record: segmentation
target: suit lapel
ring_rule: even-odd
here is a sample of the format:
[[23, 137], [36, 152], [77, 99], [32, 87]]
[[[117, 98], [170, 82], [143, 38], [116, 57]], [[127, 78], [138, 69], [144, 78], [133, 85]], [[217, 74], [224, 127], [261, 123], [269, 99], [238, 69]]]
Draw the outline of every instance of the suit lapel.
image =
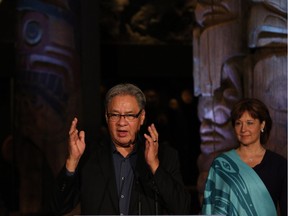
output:
[[114, 208], [118, 210], [119, 211], [118, 197], [117, 188], [115, 180], [114, 164], [113, 163], [112, 152], [111, 143], [107, 142], [101, 144], [100, 150], [98, 155], [100, 166], [100, 168], [103, 174], [103, 178], [106, 183], [105, 185], [106, 185], [107, 192], [112, 202]]

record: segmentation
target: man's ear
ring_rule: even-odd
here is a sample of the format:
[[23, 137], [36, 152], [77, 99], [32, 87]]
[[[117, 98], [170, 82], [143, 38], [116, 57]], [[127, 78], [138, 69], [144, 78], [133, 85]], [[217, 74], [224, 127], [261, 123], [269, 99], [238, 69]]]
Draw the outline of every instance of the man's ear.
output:
[[105, 118], [107, 125], [108, 123], [108, 117], [106, 112], [105, 114]]
[[144, 109], [143, 109], [140, 116], [141, 120], [140, 125], [143, 125], [145, 120], [145, 117], [146, 113]]

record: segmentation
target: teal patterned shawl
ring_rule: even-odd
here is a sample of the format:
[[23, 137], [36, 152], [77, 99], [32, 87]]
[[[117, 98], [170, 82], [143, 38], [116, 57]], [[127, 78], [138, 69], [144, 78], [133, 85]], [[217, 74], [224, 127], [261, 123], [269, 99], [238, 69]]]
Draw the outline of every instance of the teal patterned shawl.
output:
[[202, 214], [207, 215], [215, 214], [213, 215], [246, 216], [277, 216], [276, 208], [270, 195], [266, 187], [254, 170], [241, 160], [235, 150], [231, 150], [218, 156], [213, 162], [209, 171], [205, 189], [202, 210]]

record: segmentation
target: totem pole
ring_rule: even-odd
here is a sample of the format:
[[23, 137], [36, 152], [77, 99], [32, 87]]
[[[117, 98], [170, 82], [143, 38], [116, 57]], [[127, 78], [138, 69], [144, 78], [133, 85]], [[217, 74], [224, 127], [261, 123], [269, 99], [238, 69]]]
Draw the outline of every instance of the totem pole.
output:
[[231, 109], [234, 103], [242, 97], [242, 92], [241, 75], [243, 72], [241, 66], [246, 52], [243, 27], [245, 26], [245, 22], [243, 14], [245, 10], [245, 1], [232, 0], [228, 1], [198, 1], [195, 10], [196, 20], [198, 25], [193, 32], [193, 64], [194, 92], [195, 96], [199, 96], [198, 111], [198, 116], [201, 123], [200, 128], [201, 146], [200, 144], [201, 153], [198, 160], [199, 175], [197, 185], [199, 193], [199, 198], [201, 203], [206, 178], [212, 161], [217, 155], [238, 145], [237, 144], [229, 119]]
[[56, 0], [52, 1], [20, 0], [17, 5], [18, 21], [17, 30], [16, 53], [17, 66], [15, 77], [15, 108], [14, 129], [15, 155], [17, 167], [19, 171], [19, 203], [19, 212], [24, 215], [43, 213], [46, 203], [51, 184], [51, 180], [61, 168], [65, 160], [67, 144], [67, 133], [72, 120], [75, 115], [79, 116], [81, 108], [79, 104], [80, 95], [79, 58], [77, 53], [75, 35], [75, 18], [70, 6], [71, 1]]
[[244, 82], [245, 96], [258, 98], [264, 102], [268, 107], [273, 121], [273, 125], [268, 143], [266, 144], [268, 149], [274, 151], [287, 158], [287, 0], [252, 0], [248, 25], [248, 47], [250, 51], [245, 63], [246, 69], [243, 77]]

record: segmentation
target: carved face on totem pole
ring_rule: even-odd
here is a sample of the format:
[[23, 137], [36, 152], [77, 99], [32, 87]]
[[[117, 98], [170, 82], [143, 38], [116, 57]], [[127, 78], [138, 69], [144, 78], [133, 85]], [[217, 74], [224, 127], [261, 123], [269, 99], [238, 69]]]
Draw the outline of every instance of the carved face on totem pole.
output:
[[[239, 27], [239, 21], [241, 18], [241, 1], [231, 0], [214, 1], [210, 0], [199, 0], [196, 6], [195, 13], [199, 29], [194, 34], [194, 62], [194, 73], [195, 93], [201, 95], [198, 106], [198, 113], [201, 124], [200, 132], [201, 136], [201, 151], [205, 154], [210, 154], [214, 152], [221, 152], [235, 146], [235, 138], [233, 130], [229, 122], [230, 111], [233, 104], [241, 94], [240, 91], [241, 87], [234, 81], [239, 78], [237, 68], [233, 66], [234, 60], [242, 52], [243, 42], [241, 42], [241, 27]], [[230, 94], [232, 88], [234, 93]]]
[[256, 97], [262, 100], [268, 107], [273, 121], [273, 125], [267, 145], [267, 147], [286, 157], [287, 157], [287, 0], [264, 0], [262, 1], [251, 1], [251, 13], [249, 21], [248, 30], [249, 39], [248, 44], [249, 48], [253, 49], [254, 53], [249, 57], [252, 63], [248, 76], [249, 77], [248, 84], [249, 85], [254, 87], [246, 93], [251, 97]]
[[55, 139], [63, 133], [67, 129], [65, 125], [68, 119], [73, 106], [76, 90], [78, 73], [77, 56], [73, 51], [74, 47], [73, 30], [65, 21], [52, 16], [50, 17], [38, 12], [25, 13], [21, 18], [19, 26], [19, 33], [17, 47], [17, 69], [16, 84], [17, 88], [16, 101], [16, 111], [17, 121], [22, 132], [22, 134], [26, 136], [41, 148], [43, 141], [43, 136], [47, 136], [48, 140], [53, 138]]
[[221, 98], [204, 97], [200, 97], [199, 100], [198, 111], [198, 115], [201, 122], [200, 130], [201, 138], [201, 149], [202, 153], [206, 154], [210, 154], [216, 152], [220, 152], [229, 149], [236, 141], [235, 136], [233, 132], [231, 132], [231, 124], [229, 120], [230, 114], [230, 109]]

